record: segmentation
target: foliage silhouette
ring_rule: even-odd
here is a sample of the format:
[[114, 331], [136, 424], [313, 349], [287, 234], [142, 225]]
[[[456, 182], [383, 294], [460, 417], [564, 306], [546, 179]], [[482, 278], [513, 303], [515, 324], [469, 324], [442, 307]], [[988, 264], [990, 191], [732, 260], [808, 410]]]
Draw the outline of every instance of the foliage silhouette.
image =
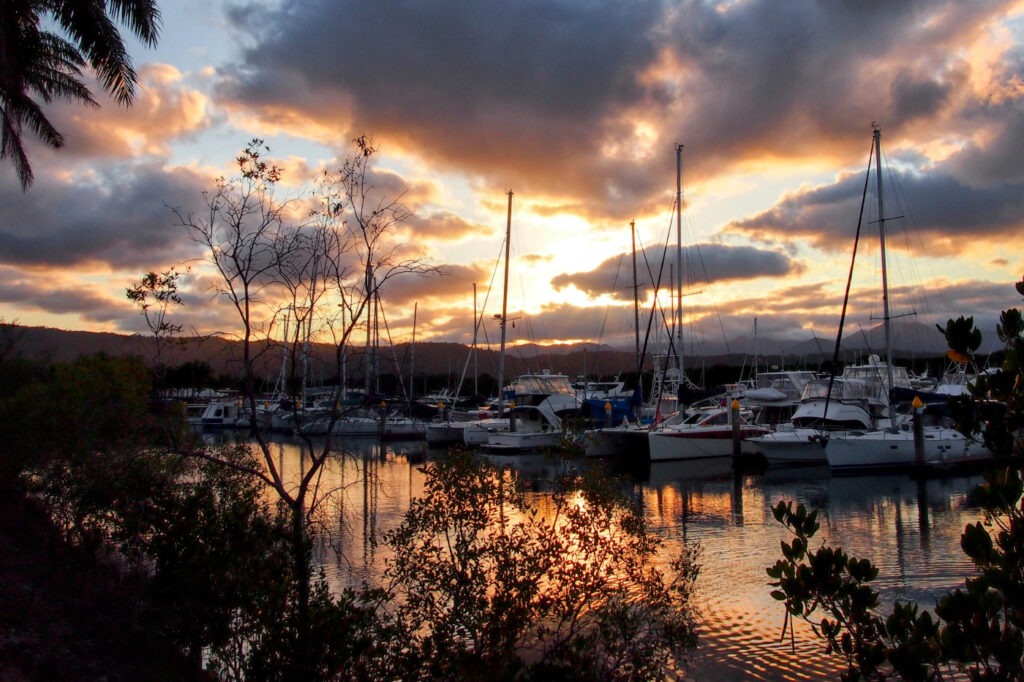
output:
[[[826, 652], [840, 654], [846, 662], [843, 680], [900, 678], [911, 680], [939, 679], [962, 674], [973, 680], [1024, 680], [1024, 488], [1021, 478], [1024, 414], [1024, 324], [1019, 308], [1003, 311], [997, 332], [1006, 349], [1000, 373], [978, 375], [969, 397], [950, 404], [961, 432], [981, 439], [997, 458], [971, 496], [983, 513], [982, 521], [966, 526], [961, 538], [961, 548], [977, 568], [977, 574], [966, 579], [964, 586], [944, 595], [936, 605], [934, 614], [915, 605], [897, 602], [888, 616], [878, 612], [878, 593], [871, 585], [879, 571], [868, 559], [859, 559], [824, 544], [812, 550], [810, 542], [818, 531], [817, 512], [782, 501], [773, 509], [774, 517], [795, 535], [791, 543], [782, 543], [783, 558], [767, 569], [773, 597], [786, 605], [785, 635], [794, 617], [807, 621], [826, 644]], [[982, 339], [971, 318], [960, 318], [943, 327], [954, 359], [969, 364]], [[1024, 296], [1024, 280], [1016, 284], [1016, 290]], [[817, 612], [825, 612], [819, 621], [811, 619]]]
[[410, 653], [410, 674], [420, 679], [536, 679], [613, 680], [662, 678], [683, 664], [686, 650], [696, 642], [689, 597], [698, 571], [692, 548], [675, 557], [662, 557], [660, 541], [647, 531], [641, 512], [603, 480], [563, 470], [545, 502], [518, 489], [515, 473], [456, 450], [447, 459], [428, 466], [424, 495], [413, 502], [402, 524], [385, 538], [396, 554], [386, 573], [395, 607], [394, 618]]
[[[5, 0], [0, 10], [0, 107], [0, 159], [12, 158], [23, 191], [33, 183], [33, 174], [22, 137], [26, 126], [51, 148], [61, 148], [65, 142], [63, 136], [50, 122], [36, 98], [44, 103], [63, 99], [90, 106], [98, 106], [83, 79], [83, 69], [87, 64], [94, 70], [104, 88], [123, 106], [134, 102], [137, 77], [130, 56], [115, 22], [124, 23], [144, 45], [155, 46], [160, 26], [160, 13], [154, 0], [114, 0], [107, 2], [92, 0]], [[56, 27], [63, 35], [53, 32]]]

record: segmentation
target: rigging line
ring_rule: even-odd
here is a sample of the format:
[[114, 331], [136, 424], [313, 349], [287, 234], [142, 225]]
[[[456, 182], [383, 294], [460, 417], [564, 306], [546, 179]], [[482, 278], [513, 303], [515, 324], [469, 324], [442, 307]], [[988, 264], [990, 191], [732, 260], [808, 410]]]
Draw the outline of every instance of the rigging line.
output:
[[873, 137], [868, 162], [868, 171], [865, 175], [864, 187], [862, 191], [862, 197], [859, 211], [854, 244], [849, 271], [837, 333], [827, 393], [824, 406], [823, 419], [827, 417], [829, 404], [836, 374], [841, 348], [841, 342], [848, 306], [854, 269], [863, 223], [865, 204], [869, 188], [870, 170], [875, 151], [875, 143]]
[[[485, 316], [484, 312], [491, 293], [494, 289], [494, 283], [500, 268], [504, 251], [507, 247], [506, 240], [503, 236], [498, 255], [495, 260], [495, 264], [483, 303], [479, 312], [479, 316], [475, 323], [476, 325], [475, 334], [477, 337], [482, 329], [486, 346], [489, 352], [491, 343], [487, 332], [487, 328], [484, 324]], [[497, 376], [497, 366], [498, 360], [490, 352], [490, 363]]]
[[[915, 258], [914, 254], [923, 254], [927, 252], [921, 236], [921, 230], [917, 229], [917, 222], [913, 215], [911, 203], [908, 199], [899, 175], [894, 169], [894, 165], [888, 161], [888, 155], [883, 151], [884, 168], [889, 182], [888, 186], [892, 188], [897, 203], [904, 215], [900, 216], [902, 229], [900, 236], [908, 257], [897, 260], [896, 265], [901, 268], [905, 267], [907, 272], [902, 281], [915, 284], [927, 281], [935, 281], [940, 279], [930, 267], [928, 279], [921, 277], [919, 265], [930, 265], [930, 259]], [[931, 322], [935, 316], [926, 287], [914, 285], [903, 289], [909, 289], [907, 300], [913, 310], [912, 315], [917, 315], [916, 307], [920, 306], [926, 319]]]
[[399, 363], [394, 344], [392, 339], [383, 304], [382, 302], [378, 302], [379, 312], [380, 316], [384, 323], [387, 338], [391, 351], [393, 364], [398, 375], [398, 383], [402, 390], [402, 397], [407, 401], [411, 401], [412, 397], [407, 392], [405, 385], [403, 370], [405, 369], [408, 359], [409, 348], [407, 347], [405, 355], [401, 363]]
[[[498, 256], [495, 260], [494, 268], [490, 279], [488, 283], [487, 292], [484, 297], [484, 299], [478, 312], [478, 319], [474, 321], [476, 326], [473, 332], [478, 333], [483, 326], [484, 315], [490, 295], [494, 288], [494, 282], [499, 270], [502, 253], [500, 249]], [[504, 238], [501, 243], [504, 247]]]
[[[712, 297], [711, 305], [715, 312], [715, 316], [718, 321], [723, 340], [727, 354], [731, 354], [731, 348], [724, 327], [717, 303]], [[698, 244], [694, 244], [693, 248], [697, 255], [697, 259], [700, 264], [705, 281], [710, 288], [711, 283], [707, 271], [706, 264]], [[686, 251], [689, 252], [689, 247]]]
[[[659, 310], [658, 299], [661, 287], [661, 279], [664, 272], [664, 267], [667, 256], [667, 246], [662, 249], [661, 261], [656, 278], [648, 258], [647, 250], [644, 246], [641, 238], [641, 254], [648, 277], [652, 285], [651, 312], [648, 317], [640, 357], [640, 364], [642, 368], [643, 360], [647, 354], [648, 346], [650, 342], [653, 324], [658, 310]], [[666, 370], [668, 360], [675, 352], [672, 335], [668, 333], [668, 351], [666, 355]], [[665, 245], [671, 237], [672, 218], [668, 222], [668, 229]], [[662, 321], [665, 322], [663, 309], [662, 311]], [[673, 199], [673, 210], [675, 206], [675, 199]], [[642, 378], [638, 376], [638, 383]]]
[[[474, 315], [479, 315], [479, 317], [474, 319], [474, 330], [473, 341], [474, 345], [466, 356], [465, 362], [461, 371], [453, 400], [453, 408], [461, 396], [463, 387], [468, 369], [470, 363], [479, 352], [479, 348], [476, 342], [478, 338], [480, 327], [482, 323], [482, 310], [479, 312], [474, 309]], [[475, 304], [476, 286], [474, 282], [474, 302]], [[487, 296], [484, 301], [486, 304]], [[490, 290], [487, 291], [489, 296]], [[449, 419], [451, 413], [449, 411]]]
[[[669, 256], [668, 244], [672, 237], [672, 222], [670, 219], [668, 234], [665, 241], [666, 246], [662, 250], [662, 262], [658, 265], [657, 283], [651, 303], [651, 311], [650, 316], [647, 320], [647, 330], [644, 336], [642, 356], [647, 352], [647, 343], [649, 339], [655, 316], [659, 311], [662, 316], [662, 323], [666, 330], [669, 341], [669, 346], [665, 355], [664, 367], [662, 371], [663, 378], [669, 371], [669, 362], [672, 357], [677, 356], [674, 335], [666, 317], [664, 306], [658, 306], [657, 295], [662, 283], [662, 276], [665, 272], [665, 264]], [[646, 250], [643, 255], [645, 265], [652, 282], [654, 279], [653, 272], [650, 268], [650, 264], [647, 260]], [[684, 372], [680, 371], [679, 381], [683, 383], [689, 382]], [[675, 200], [673, 200], [673, 209], [676, 205]]]
[[[611, 306], [606, 304], [599, 329], [599, 332], [597, 337], [599, 342], [603, 340], [606, 330], [610, 307]], [[612, 285], [613, 296], [618, 287], [618, 283], [622, 268], [622, 263], [625, 256], [623, 253], [619, 258], [616, 269]]]
[[[656, 314], [660, 311], [661, 319], [668, 336], [668, 347], [666, 357], [676, 355], [674, 336], [665, 315], [664, 307], [658, 305], [658, 295], [661, 289], [661, 280], [664, 273], [668, 252], [667, 245], [673, 235], [671, 230], [673, 223], [670, 216], [665, 240], [661, 255], [661, 262], [658, 269], [658, 275], [656, 279], [647, 258], [646, 249], [642, 252], [644, 263], [651, 281], [657, 281], [654, 291], [651, 314], [648, 321], [642, 356], [646, 351]], [[676, 204], [674, 197], [672, 206], [673, 210]]]
[[[670, 217], [668, 223], [666, 236], [663, 243], [658, 279], [660, 289], [661, 278], [664, 273], [665, 264], [668, 256], [668, 244], [672, 237], [672, 231], [673, 221], [670, 210]], [[664, 308], [655, 306], [656, 309], [661, 311], [661, 316], [669, 341], [669, 349], [670, 353], [675, 354], [674, 340], [671, 326], [667, 320], [664, 312]], [[652, 281], [655, 279], [645, 250], [644, 253], [644, 261], [648, 274]], [[673, 196], [672, 211], [676, 206], [676, 200]]]
[[[643, 361], [647, 354], [647, 350], [658, 301], [658, 296], [660, 289], [660, 273], [656, 281], [652, 274], [646, 251], [641, 242], [641, 255], [651, 281], [652, 289], [652, 307], [651, 312], [647, 317], [644, 339], [640, 354], [639, 366], [642, 372]], [[636, 379], [641, 383], [641, 378], [639, 375]]]
[[541, 363], [540, 347], [537, 341], [537, 337], [533, 327], [533, 319], [531, 315], [523, 315], [522, 318], [525, 322], [527, 326], [527, 333], [534, 347], [534, 351], [533, 360], [536, 373], [541, 373], [542, 368]]

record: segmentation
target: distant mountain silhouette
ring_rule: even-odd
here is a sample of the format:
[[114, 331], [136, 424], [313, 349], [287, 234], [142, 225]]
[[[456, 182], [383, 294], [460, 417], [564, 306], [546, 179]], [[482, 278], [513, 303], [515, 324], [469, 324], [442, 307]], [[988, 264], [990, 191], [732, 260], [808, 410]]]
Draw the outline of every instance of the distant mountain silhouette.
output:
[[[824, 356], [831, 359], [835, 349], [835, 337], [815, 336], [803, 341], [782, 341], [775, 339], [756, 339], [745, 337], [730, 340], [728, 346], [731, 353], [753, 356], [755, 352], [761, 356], [795, 358]], [[947, 350], [944, 336], [932, 325], [915, 322], [896, 322], [892, 324], [894, 356], [903, 358], [942, 355]], [[883, 325], [879, 325], [868, 330], [846, 330], [842, 344], [842, 359], [849, 360], [869, 354], [884, 355], [885, 342]], [[711, 352], [716, 355], [724, 354], [725, 344], [721, 343]]]
[[[5, 357], [17, 355], [50, 362], [65, 362], [82, 355], [104, 353], [114, 356], [137, 356], [151, 362], [155, 345], [151, 336], [57, 330], [53, 328], [0, 324], [0, 352]], [[635, 371], [636, 360], [632, 349], [618, 349], [602, 344], [546, 345], [528, 344], [509, 348], [506, 353], [505, 380], [526, 372], [546, 370], [575, 377], [582, 375], [608, 377]], [[469, 382], [475, 374], [497, 376], [498, 354], [496, 347], [478, 349], [475, 363], [469, 361], [471, 349], [461, 344], [446, 342], [417, 342], [413, 348], [406, 343], [380, 349], [379, 363], [380, 373], [406, 376], [411, 362], [417, 381], [454, 383], [464, 371]], [[731, 339], [729, 344], [702, 344], [701, 363], [705, 365], [750, 366], [756, 350], [761, 365], [799, 366], [814, 370], [833, 357], [834, 340], [818, 337], [799, 342], [746, 338]], [[176, 365], [196, 360], [209, 364], [216, 374], [241, 376], [241, 343], [220, 337], [178, 339], [165, 353], [165, 364]], [[896, 358], [917, 359], [942, 356], [946, 349], [942, 335], [933, 326], [903, 321], [892, 326]], [[882, 355], [884, 332], [881, 325], [869, 330], [850, 333], [844, 341], [841, 362], [862, 360], [870, 353]], [[259, 376], [272, 383], [279, 374], [284, 353], [280, 345], [257, 343]], [[331, 345], [311, 344], [309, 365], [312, 376], [326, 379], [333, 375], [334, 349]], [[354, 347], [348, 353], [347, 376], [354, 380], [364, 375], [367, 354], [364, 347]], [[438, 388], [415, 384], [417, 393]], [[649, 358], [644, 368], [652, 367]]]

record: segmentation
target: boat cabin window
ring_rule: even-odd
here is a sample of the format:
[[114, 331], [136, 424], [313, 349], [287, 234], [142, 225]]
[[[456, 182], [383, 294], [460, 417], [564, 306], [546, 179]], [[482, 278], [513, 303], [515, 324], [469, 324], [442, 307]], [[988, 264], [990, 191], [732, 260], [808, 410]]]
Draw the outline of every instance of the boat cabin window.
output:
[[544, 375], [524, 375], [518, 378], [514, 384], [513, 389], [516, 395], [548, 395], [557, 393], [571, 395], [576, 395], [574, 390], [566, 375], [542, 374]]
[[715, 425], [729, 424], [729, 416], [728, 412], [724, 410], [710, 413], [697, 413], [687, 418], [683, 423], [688, 424]]

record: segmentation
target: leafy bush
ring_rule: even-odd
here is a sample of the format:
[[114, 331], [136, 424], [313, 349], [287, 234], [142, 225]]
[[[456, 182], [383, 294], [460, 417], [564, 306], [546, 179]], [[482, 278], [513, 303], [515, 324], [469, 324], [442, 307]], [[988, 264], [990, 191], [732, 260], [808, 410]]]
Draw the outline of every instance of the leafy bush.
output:
[[693, 552], [684, 552], [663, 566], [659, 565], [660, 540], [647, 532], [642, 515], [606, 483], [565, 472], [542, 510], [517, 488], [516, 476], [461, 452], [428, 467], [424, 496], [413, 502], [401, 526], [386, 537], [396, 554], [386, 573], [395, 607], [393, 618], [407, 649], [407, 679], [526, 679], [601, 680], [661, 678], [682, 664], [685, 650], [696, 642], [688, 601], [697, 571]]
[[[879, 571], [868, 559], [859, 559], [824, 544], [814, 551], [809, 544], [818, 530], [817, 512], [782, 501], [773, 510], [775, 518], [793, 533], [794, 541], [782, 544], [783, 558], [767, 569], [773, 596], [786, 605], [785, 632], [794, 617], [808, 621], [817, 635], [826, 641], [826, 651], [842, 655], [847, 665], [842, 679], [881, 679], [894, 676], [912, 680], [940, 679], [950, 670], [976, 680], [1024, 680], [1024, 486], [1021, 479], [1024, 408], [1024, 321], [1018, 308], [1003, 311], [997, 331], [1006, 348], [1001, 373], [979, 376], [969, 400], [953, 405], [959, 427], [965, 434], [982, 439], [997, 458], [971, 496], [983, 513], [983, 520], [965, 527], [960, 546], [977, 568], [977, 575], [967, 578], [964, 586], [940, 598], [933, 614], [912, 604], [896, 603], [888, 616], [878, 613], [878, 593], [871, 585]], [[943, 330], [954, 355], [966, 363], [982, 340], [971, 318], [949, 321]], [[1015, 284], [1018, 292], [1024, 296], [1024, 281]], [[816, 612], [825, 612], [819, 621], [811, 620]]]

